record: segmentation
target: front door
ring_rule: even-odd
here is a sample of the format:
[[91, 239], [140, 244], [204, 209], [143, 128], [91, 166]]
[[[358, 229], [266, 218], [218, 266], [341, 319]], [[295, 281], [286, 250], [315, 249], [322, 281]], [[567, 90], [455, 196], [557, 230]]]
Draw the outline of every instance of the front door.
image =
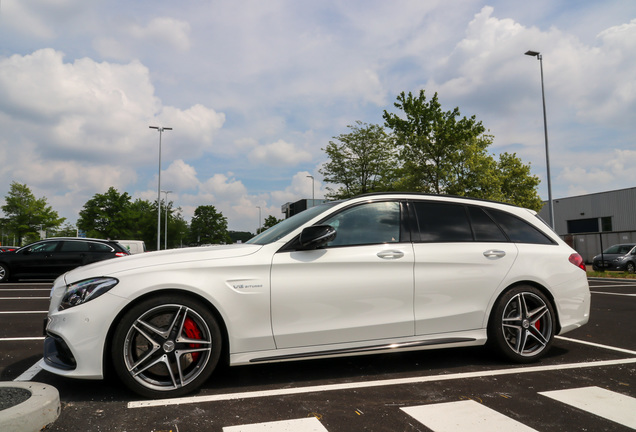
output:
[[401, 241], [401, 207], [399, 202], [372, 202], [344, 209], [324, 222], [334, 227], [337, 233], [335, 240], [322, 249], [307, 251], [278, 252], [273, 259], [271, 278], [272, 324], [277, 348], [287, 348], [412, 336], [414, 332], [413, 297], [413, 273], [414, 257], [412, 243]]

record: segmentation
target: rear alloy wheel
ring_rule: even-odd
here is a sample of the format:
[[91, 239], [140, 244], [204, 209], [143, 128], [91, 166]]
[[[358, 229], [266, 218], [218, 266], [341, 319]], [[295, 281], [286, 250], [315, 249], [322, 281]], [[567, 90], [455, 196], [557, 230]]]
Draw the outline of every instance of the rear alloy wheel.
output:
[[534, 287], [526, 286], [518, 286], [508, 291], [499, 299], [494, 308], [490, 320], [488, 332], [489, 343], [498, 351], [506, 357], [516, 362], [525, 363], [537, 360], [547, 352], [552, 344], [556, 328], [556, 318], [552, 305], [543, 293]]
[[181, 296], [166, 295], [149, 299], [137, 305], [125, 314], [116, 329], [113, 338], [112, 359], [115, 370], [120, 378], [131, 390], [145, 397], [158, 398], [178, 397], [196, 390], [208, 379], [218, 362], [221, 350], [221, 332], [213, 315], [197, 301]]
[[626, 268], [627, 272], [631, 274], [634, 274], [636, 271], [635, 264], [632, 262], [628, 262]]

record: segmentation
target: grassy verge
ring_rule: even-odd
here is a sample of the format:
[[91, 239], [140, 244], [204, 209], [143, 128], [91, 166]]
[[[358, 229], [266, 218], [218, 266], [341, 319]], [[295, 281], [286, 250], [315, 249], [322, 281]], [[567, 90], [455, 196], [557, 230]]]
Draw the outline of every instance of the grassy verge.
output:
[[632, 279], [636, 279], [636, 274], [632, 274], [625, 272], [620, 272], [608, 271], [602, 272], [598, 271], [588, 270], [587, 275], [588, 277], [603, 278], [613, 278]]

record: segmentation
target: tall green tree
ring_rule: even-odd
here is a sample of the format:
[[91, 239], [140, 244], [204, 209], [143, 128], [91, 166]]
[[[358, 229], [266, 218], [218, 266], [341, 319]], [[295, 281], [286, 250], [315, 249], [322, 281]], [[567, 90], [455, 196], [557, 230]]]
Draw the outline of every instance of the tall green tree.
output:
[[329, 159], [319, 171], [324, 177], [325, 182], [339, 185], [338, 189], [327, 187], [328, 192], [325, 197], [335, 199], [343, 199], [370, 192], [383, 191], [389, 190], [394, 179], [395, 155], [390, 137], [380, 125], [370, 125], [356, 120], [356, 124], [347, 126], [351, 132], [334, 137], [324, 150]]
[[284, 219], [277, 219], [275, 216], [269, 215], [264, 220], [262, 228], [259, 229], [257, 233], [263, 232], [264, 231], [274, 226], [283, 220]]
[[450, 192], [460, 182], [475, 182], [476, 178], [470, 179], [471, 166], [485, 165], [484, 158], [489, 157], [485, 150], [492, 142], [493, 137], [487, 134], [483, 125], [473, 116], [469, 118], [460, 116], [459, 108], [443, 112], [437, 93], [428, 101], [423, 89], [418, 95], [401, 93], [393, 105], [402, 112], [397, 114], [384, 111], [383, 117], [386, 125], [394, 134], [402, 165], [398, 187], [406, 190], [440, 194]]
[[132, 239], [134, 231], [133, 224], [133, 218], [131, 212], [131, 197], [125, 192], [120, 194], [114, 187], [110, 187], [106, 193], [93, 195], [94, 197], [87, 201], [80, 212], [77, 224], [78, 228], [86, 232], [88, 237], [117, 239]]
[[543, 207], [543, 200], [538, 196], [537, 190], [540, 180], [538, 176], [531, 174], [530, 165], [525, 165], [516, 154], [502, 153], [497, 166], [499, 176], [500, 190], [500, 196], [498, 200], [509, 203], [532, 209], [538, 212]]
[[530, 166], [525, 164], [514, 154], [503, 153], [498, 161], [487, 151], [494, 138], [476, 117], [462, 117], [458, 108], [443, 112], [437, 93], [429, 100], [422, 89], [417, 96], [401, 92], [393, 106], [399, 110], [397, 114], [384, 111], [385, 126], [392, 130], [398, 154], [398, 164], [397, 179], [393, 187], [398, 190], [465, 196], [503, 201], [537, 210], [541, 209], [541, 201], [537, 191], [538, 177], [530, 175]]
[[206, 244], [226, 244], [232, 242], [227, 227], [227, 218], [222, 215], [222, 213], [217, 211], [213, 205], [204, 205], [196, 208], [190, 225], [191, 243], [199, 245]]
[[[139, 199], [133, 201], [128, 192], [121, 193], [111, 186], [106, 193], [94, 195], [84, 206], [80, 213], [77, 225], [82, 230], [90, 237], [115, 239], [116, 240], [131, 239], [144, 241], [148, 250], [155, 250], [157, 242], [157, 203]], [[172, 201], [167, 203], [162, 201], [161, 213], [161, 248], [166, 242], [164, 237], [166, 220], [168, 225], [167, 247], [172, 248], [180, 246], [188, 233], [187, 221], [183, 220], [180, 207], [175, 208]]]
[[5, 203], [2, 207], [5, 217], [6, 228], [15, 235], [19, 246], [23, 244], [23, 240], [32, 241], [39, 238], [38, 232], [41, 230], [57, 229], [66, 219], [62, 217], [47, 204], [46, 198], [37, 199], [26, 184], [21, 184], [16, 182], [12, 182], [8, 194], [5, 198]]

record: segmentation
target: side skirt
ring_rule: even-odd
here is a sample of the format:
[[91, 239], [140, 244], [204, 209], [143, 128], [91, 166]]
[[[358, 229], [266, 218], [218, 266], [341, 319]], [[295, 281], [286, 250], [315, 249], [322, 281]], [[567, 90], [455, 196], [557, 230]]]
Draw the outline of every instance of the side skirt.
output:
[[457, 344], [476, 342], [476, 338], [450, 338], [427, 340], [388, 344], [354, 348], [339, 349], [320, 351], [292, 354], [288, 354], [276, 356], [270, 356], [251, 359], [250, 363], [272, 362], [311, 358], [315, 357], [342, 356], [369, 353], [380, 351], [405, 350], [413, 350], [419, 348], [428, 347], [436, 345]]

